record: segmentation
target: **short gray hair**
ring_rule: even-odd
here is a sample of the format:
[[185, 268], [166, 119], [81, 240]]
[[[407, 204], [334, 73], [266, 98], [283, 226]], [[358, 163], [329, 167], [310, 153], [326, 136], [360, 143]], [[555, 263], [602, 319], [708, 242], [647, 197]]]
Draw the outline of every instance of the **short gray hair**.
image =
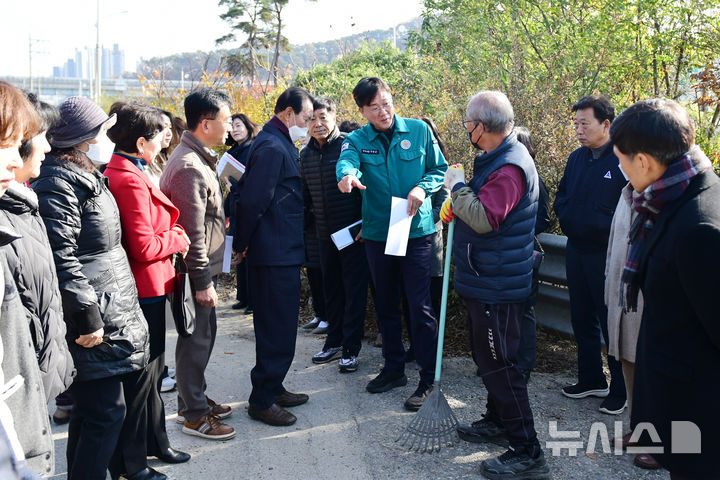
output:
[[478, 93], [471, 97], [468, 103], [466, 114], [469, 119], [479, 122], [483, 124], [487, 132], [492, 133], [508, 133], [512, 130], [514, 123], [514, 112], [512, 106], [505, 94], [499, 91], [486, 90]]

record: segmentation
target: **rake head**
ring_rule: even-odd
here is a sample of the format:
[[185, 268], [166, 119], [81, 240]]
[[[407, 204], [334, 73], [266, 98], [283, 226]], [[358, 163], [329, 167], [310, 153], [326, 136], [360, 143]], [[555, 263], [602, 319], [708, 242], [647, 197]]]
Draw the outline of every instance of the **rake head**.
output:
[[396, 440], [411, 450], [430, 453], [438, 451], [444, 446], [453, 446], [458, 440], [457, 428], [458, 422], [442, 392], [438, 382], [433, 389], [406, 429]]

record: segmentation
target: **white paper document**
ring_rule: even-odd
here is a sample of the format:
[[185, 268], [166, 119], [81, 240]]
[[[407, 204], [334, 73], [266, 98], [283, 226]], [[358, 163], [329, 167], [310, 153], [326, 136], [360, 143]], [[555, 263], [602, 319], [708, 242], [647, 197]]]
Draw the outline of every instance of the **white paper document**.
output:
[[245, 166], [232, 156], [226, 152], [220, 159], [217, 165], [217, 172], [220, 179], [224, 178], [231, 177], [238, 181], [245, 172]]
[[225, 273], [230, 273], [231, 269], [231, 261], [233, 257], [232, 247], [233, 243], [233, 236], [226, 236], [225, 243], [222, 272]]
[[356, 229], [352, 228], [362, 224], [362, 219], [356, 222], [332, 234], [331, 233], [331, 238], [339, 251], [355, 242], [354, 236], [351, 232], [351, 228], [354, 232]]
[[408, 202], [405, 198], [392, 197], [391, 209], [388, 233], [385, 251], [385, 255], [401, 256], [405, 256], [412, 219], [412, 217], [407, 214]]

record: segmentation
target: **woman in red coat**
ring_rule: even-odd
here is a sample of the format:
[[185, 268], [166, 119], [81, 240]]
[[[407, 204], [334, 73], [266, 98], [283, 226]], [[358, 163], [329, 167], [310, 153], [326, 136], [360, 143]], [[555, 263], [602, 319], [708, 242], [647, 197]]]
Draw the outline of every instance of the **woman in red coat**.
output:
[[117, 115], [117, 124], [108, 131], [108, 136], [116, 143], [115, 153], [104, 171], [109, 180], [109, 187], [116, 200], [120, 214], [123, 242], [137, 286], [140, 305], [146, 318], [150, 334], [150, 361], [147, 367], [151, 385], [147, 404], [148, 456], [155, 456], [166, 463], [180, 463], [189, 460], [190, 455], [171, 449], [166, 432], [164, 406], [159, 393], [159, 380], [164, 368], [166, 295], [173, 291], [174, 270], [172, 256], [177, 253], [184, 255], [187, 251], [190, 241], [183, 229], [175, 223], [179, 214], [177, 209], [143, 171], [155, 158], [160, 151], [164, 130], [162, 112], [145, 104], [117, 102], [109, 110]]

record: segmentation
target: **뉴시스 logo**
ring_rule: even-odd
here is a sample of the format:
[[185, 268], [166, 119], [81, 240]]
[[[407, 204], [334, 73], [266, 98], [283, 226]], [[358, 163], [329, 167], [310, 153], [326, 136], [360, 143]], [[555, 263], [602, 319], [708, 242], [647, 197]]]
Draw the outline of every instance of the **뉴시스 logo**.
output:
[[[595, 422], [591, 424], [586, 448], [581, 436], [581, 432], [577, 430], [558, 431], [557, 421], [548, 421], [548, 435], [553, 440], [546, 441], [546, 448], [552, 451], [552, 456], [561, 456], [565, 454], [569, 456], [577, 456], [578, 450], [583, 449], [589, 454], [595, 454], [599, 443], [601, 453], [607, 454], [622, 455], [623, 451], [621, 440], [624, 430], [622, 421], [614, 421], [615, 448], [611, 448], [607, 425], [601, 422]], [[688, 421], [671, 421], [671, 444], [668, 452], [666, 446], [662, 445], [660, 437], [653, 425], [647, 422], [639, 423], [634, 429], [630, 438], [631, 443], [638, 441], [645, 431], [653, 443], [649, 446], [630, 446], [626, 449], [628, 454], [661, 454], [665, 453], [680, 454], [701, 454], [701, 433], [699, 428], [695, 423]]]

